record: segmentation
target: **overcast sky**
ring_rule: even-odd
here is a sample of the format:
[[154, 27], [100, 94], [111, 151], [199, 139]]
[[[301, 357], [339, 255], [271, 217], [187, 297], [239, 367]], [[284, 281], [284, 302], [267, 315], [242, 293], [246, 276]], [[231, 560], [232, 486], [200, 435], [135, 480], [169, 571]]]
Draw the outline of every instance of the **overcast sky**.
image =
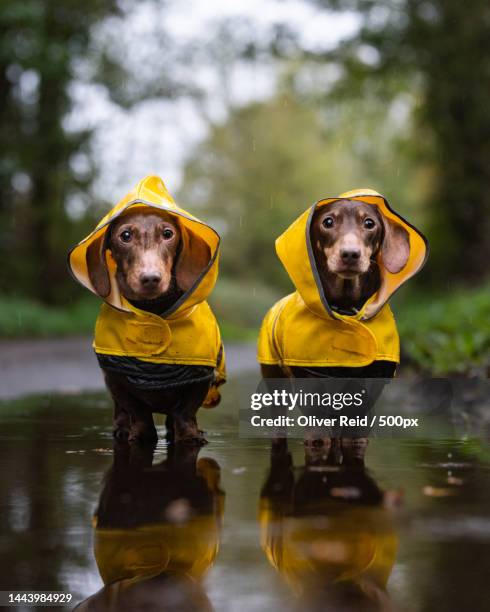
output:
[[[274, 92], [276, 66], [270, 62], [234, 65], [229, 80], [229, 90], [224, 97], [220, 71], [204, 57], [200, 64], [198, 55], [192, 66], [179, 66], [180, 78], [198, 83], [206, 91], [206, 101], [199, 107], [189, 98], [176, 101], [151, 100], [139, 104], [127, 112], [111, 103], [104, 88], [79, 84], [72, 89], [77, 104], [66, 125], [75, 128], [90, 126], [95, 128], [94, 152], [101, 175], [96, 185], [97, 194], [110, 201], [117, 199], [145, 174], [157, 173], [164, 179], [171, 193], [175, 193], [181, 181], [183, 162], [194, 144], [206, 136], [207, 118], [217, 121], [225, 120], [228, 102], [236, 105], [270, 96]], [[160, 30], [168, 33], [178, 46], [192, 43], [203, 48], [211, 43], [219, 22], [224, 19], [236, 19], [238, 36], [240, 23], [251, 24], [254, 37], [258, 41], [267, 41], [272, 28], [278, 24], [286, 25], [297, 33], [303, 46], [313, 48], [330, 48], [356, 31], [359, 23], [356, 15], [320, 12], [312, 3], [294, 0], [181, 0], [171, 2], [161, 13], [155, 12], [154, 3], [143, 1], [127, 5], [135, 7], [124, 23], [118, 25], [118, 36], [134, 73], [148, 74], [152, 69], [158, 77], [158, 50], [152, 53], [151, 42]], [[74, 213], [84, 204], [75, 200], [71, 205]], [[81, 158], [75, 160], [82, 169], [85, 161]], [[169, 70], [163, 57], [161, 69]], [[107, 33], [102, 30], [99, 34], [102, 40]]]

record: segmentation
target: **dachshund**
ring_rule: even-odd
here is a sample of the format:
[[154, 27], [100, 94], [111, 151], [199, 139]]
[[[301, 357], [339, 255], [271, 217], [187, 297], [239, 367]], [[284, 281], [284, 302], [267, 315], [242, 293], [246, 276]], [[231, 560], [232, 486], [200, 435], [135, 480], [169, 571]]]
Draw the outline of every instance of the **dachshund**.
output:
[[[317, 275], [317, 284], [330, 311], [341, 316], [356, 315], [368, 300], [378, 292], [382, 282], [380, 265], [394, 275], [404, 268], [410, 253], [409, 234], [403, 226], [392, 221], [380, 213], [378, 206], [356, 199], [342, 198], [322, 206], [317, 206], [312, 213], [308, 237], [312, 256], [309, 260]], [[397, 363], [392, 360], [377, 359], [367, 365], [304, 366], [261, 363], [262, 378], [269, 379], [289, 377], [300, 378], [370, 378], [391, 379], [395, 374]], [[353, 443], [363, 455], [367, 443], [365, 439], [346, 439], [342, 443], [348, 453]], [[296, 328], [285, 328], [284, 335], [303, 334], [300, 325]], [[381, 380], [381, 386], [372, 397], [376, 399], [382, 390]]]
[[[135, 211], [130, 210], [112, 222], [106, 234], [102, 245], [95, 241], [87, 248], [87, 265], [91, 282], [101, 296], [107, 295], [110, 289], [104, 251], [108, 249], [116, 265], [116, 280], [120, 293], [137, 309], [159, 315], [166, 313], [193, 284], [198, 272], [205, 268], [211, 257], [208, 245], [196, 235], [192, 236], [192, 247], [183, 241], [183, 230], [176, 216], [165, 212], [155, 212], [151, 208]], [[167, 441], [199, 445], [207, 443], [197, 426], [196, 413], [208, 394], [213, 377], [213, 366], [147, 363], [138, 359], [97, 354], [100, 365], [104, 373], [105, 381], [114, 401], [114, 436], [119, 439], [127, 439], [131, 442], [144, 441], [156, 443], [157, 438], [152, 412], [162, 412], [166, 414]], [[192, 249], [192, 265], [184, 265], [190, 258], [185, 248]]]

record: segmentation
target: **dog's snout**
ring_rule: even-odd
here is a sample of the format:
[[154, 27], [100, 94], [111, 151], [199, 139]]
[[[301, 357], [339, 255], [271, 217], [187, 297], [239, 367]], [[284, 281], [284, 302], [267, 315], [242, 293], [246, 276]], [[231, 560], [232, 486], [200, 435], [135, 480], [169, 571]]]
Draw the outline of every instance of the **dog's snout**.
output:
[[341, 252], [341, 257], [343, 262], [347, 264], [354, 263], [355, 263], [360, 259], [361, 253], [360, 249], [343, 249]]
[[151, 272], [149, 273], [145, 273], [141, 274], [140, 278], [140, 282], [142, 286], [149, 289], [158, 286], [162, 279], [161, 275], [157, 272]]

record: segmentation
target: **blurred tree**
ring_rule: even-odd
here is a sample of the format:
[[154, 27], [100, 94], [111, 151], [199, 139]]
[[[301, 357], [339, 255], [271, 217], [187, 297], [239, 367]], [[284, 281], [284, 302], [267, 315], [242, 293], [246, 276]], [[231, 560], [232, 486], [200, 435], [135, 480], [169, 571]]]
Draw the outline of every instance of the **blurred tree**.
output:
[[410, 217], [415, 223], [423, 219], [424, 211], [415, 208], [430, 183], [430, 168], [414, 166], [411, 156], [406, 154], [407, 140], [410, 134], [410, 126], [400, 118], [397, 108], [381, 108], [375, 96], [349, 105], [332, 103], [327, 107], [291, 89], [290, 79], [285, 79], [281, 92], [271, 100], [234, 109], [225, 123], [211, 126], [208, 138], [194, 151], [185, 168], [183, 185], [178, 197], [187, 205], [204, 214], [223, 234], [222, 272], [232, 278], [248, 281], [254, 286], [264, 283], [283, 289], [291, 287], [274, 252], [274, 241], [298, 215], [317, 200], [357, 187], [383, 188], [397, 209], [410, 210]]
[[4, 0], [0, 6], [0, 145], [2, 152], [0, 164], [0, 256], [3, 262], [0, 287], [2, 292], [29, 291], [47, 301], [60, 297], [56, 292], [62, 289], [66, 270], [62, 253], [66, 246], [71, 223], [66, 211], [66, 200], [73, 192], [86, 188], [92, 177], [90, 169], [82, 176], [73, 170], [73, 154], [82, 152], [90, 132], [68, 132], [63, 125], [71, 108], [69, 87], [74, 77], [74, 61], [87, 52], [90, 41], [90, 28], [97, 21], [117, 11], [117, 1], [87, 0], [82, 3], [77, 0]]
[[421, 92], [417, 112], [420, 123], [428, 128], [433, 137], [433, 155], [437, 170], [434, 192], [430, 201], [431, 222], [429, 233], [432, 245], [431, 270], [432, 280], [448, 279], [447, 271], [461, 279], [478, 280], [489, 271], [490, 247], [490, 107], [486, 100], [490, 89], [490, 5], [487, 0], [475, 0], [469, 4], [455, 0], [400, 0], [396, 1], [360, 0], [309, 0], [329, 10], [354, 11], [362, 15], [362, 25], [357, 35], [345, 41], [331, 52], [309, 54], [324, 63], [328, 61], [341, 66], [343, 74], [334, 90], [351, 98], [355, 95], [364, 96], [368, 90], [377, 89], [382, 105], [398, 92], [389, 86], [392, 76], [400, 83], [400, 74], [407, 78], [406, 88]]

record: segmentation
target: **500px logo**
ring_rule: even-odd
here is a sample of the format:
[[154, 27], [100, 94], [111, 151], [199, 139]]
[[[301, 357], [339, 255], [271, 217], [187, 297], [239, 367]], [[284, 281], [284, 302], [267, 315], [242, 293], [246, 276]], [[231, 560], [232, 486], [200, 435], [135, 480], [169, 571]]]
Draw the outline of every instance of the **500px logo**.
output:
[[365, 389], [355, 393], [341, 392], [332, 393], [308, 392], [300, 391], [292, 393], [285, 390], [275, 390], [269, 393], [255, 393], [251, 394], [250, 407], [253, 410], [260, 410], [264, 407], [268, 407], [285, 408], [291, 411], [297, 408], [331, 408], [338, 411], [346, 407], [361, 407], [364, 401]]

